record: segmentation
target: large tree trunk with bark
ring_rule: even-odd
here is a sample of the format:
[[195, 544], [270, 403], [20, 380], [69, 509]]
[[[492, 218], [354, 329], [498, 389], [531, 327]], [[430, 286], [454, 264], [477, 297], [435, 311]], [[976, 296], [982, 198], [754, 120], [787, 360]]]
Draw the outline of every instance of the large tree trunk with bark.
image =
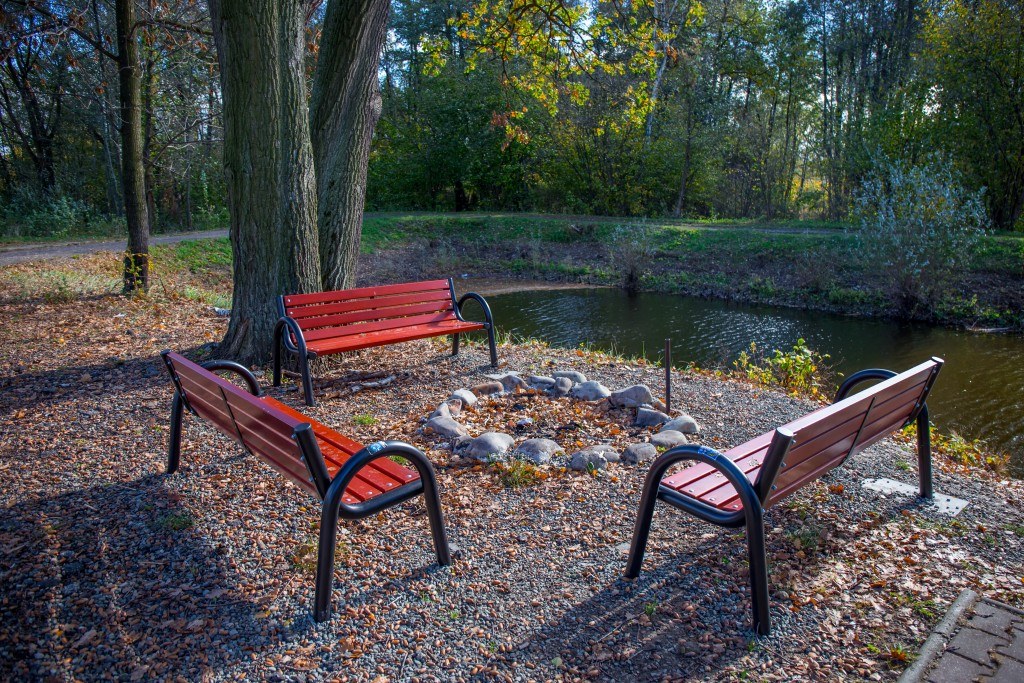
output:
[[210, 0], [212, 26], [219, 59], [223, 102], [225, 175], [231, 219], [230, 229], [234, 262], [234, 294], [228, 330], [218, 353], [248, 364], [265, 362], [270, 358], [273, 328], [277, 319], [274, 298], [283, 293], [317, 291], [321, 282], [316, 219], [316, 189], [306, 101], [304, 69], [304, 13], [302, 0]]
[[141, 77], [138, 44], [135, 33], [136, 25], [136, 13], [135, 0], [116, 0], [117, 57], [119, 78], [120, 112], [120, 132], [122, 147], [122, 171], [123, 193], [128, 234], [128, 244], [124, 259], [124, 292], [147, 291], [149, 282], [148, 274], [149, 264], [148, 246], [149, 236], [149, 218], [145, 201], [145, 183], [143, 163], [141, 101]]
[[382, 105], [378, 79], [380, 55], [386, 34], [389, 0], [331, 0], [327, 6], [310, 106], [310, 117], [316, 165], [319, 212], [318, 216], [323, 287], [327, 289], [347, 288], [354, 284], [361, 235], [370, 147], [375, 126], [380, 115]]

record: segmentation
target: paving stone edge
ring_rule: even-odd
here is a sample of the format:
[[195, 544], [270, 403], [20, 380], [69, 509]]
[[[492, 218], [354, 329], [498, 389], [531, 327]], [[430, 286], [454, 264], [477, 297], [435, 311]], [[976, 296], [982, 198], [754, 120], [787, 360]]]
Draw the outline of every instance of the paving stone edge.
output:
[[972, 590], [966, 588], [952, 604], [943, 618], [934, 629], [923, 645], [916, 660], [904, 672], [896, 683], [918, 683], [924, 680], [924, 676], [937, 658], [944, 650], [947, 643], [953, 634], [961, 617], [968, 610], [974, 607], [979, 600], [979, 595]]

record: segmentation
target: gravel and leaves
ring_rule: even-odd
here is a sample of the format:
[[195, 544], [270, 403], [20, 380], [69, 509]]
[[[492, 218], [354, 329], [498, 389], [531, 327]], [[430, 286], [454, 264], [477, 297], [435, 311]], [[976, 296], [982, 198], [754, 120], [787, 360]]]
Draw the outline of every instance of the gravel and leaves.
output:
[[[201, 297], [183, 296], [181, 283], [129, 301], [80, 280], [108, 266], [87, 256], [62, 270], [80, 273], [65, 296], [35, 296], [8, 272], [0, 282], [0, 461], [0, 678], [7, 680], [346, 680], [350, 681], [587, 680], [895, 680], [963, 587], [1018, 606], [1024, 605], [1024, 484], [941, 458], [936, 463], [936, 490], [971, 501], [956, 519], [943, 516], [909, 498], [881, 495], [860, 486], [865, 478], [887, 477], [914, 483], [916, 457], [910, 445], [888, 438], [766, 514], [774, 633], [760, 638], [750, 633], [744, 533], [712, 527], [664, 505], [657, 510], [644, 571], [635, 582], [621, 578], [646, 466], [613, 464], [600, 473], [571, 472], [556, 462], [531, 469], [454, 463], [448, 442], [423, 435], [421, 420], [456, 389], [487, 382], [487, 350], [471, 343], [453, 360], [444, 339], [353, 353], [318, 373], [383, 372], [397, 379], [385, 386], [340, 395], [308, 410], [290, 384], [272, 394], [360, 441], [399, 438], [423, 448], [437, 468], [450, 539], [459, 548], [452, 567], [435, 566], [425, 512], [419, 500], [339, 529], [333, 619], [317, 626], [311, 618], [318, 503], [195, 418], [186, 417], [181, 470], [164, 474], [171, 388], [156, 353], [170, 347], [202, 359], [226, 324]], [[689, 371], [676, 375], [672, 396], [703, 428], [693, 441], [724, 450], [814, 408], [814, 403], [745, 382]], [[611, 443], [622, 447], [655, 431], [635, 428], [622, 415], [579, 400], [491, 396], [460, 417], [473, 434], [499, 428], [517, 438], [550, 437], [570, 453], [580, 444]], [[598, 353], [523, 343], [499, 348], [504, 368], [528, 375], [575, 369], [613, 389], [645, 383], [658, 393], [662, 370]]]

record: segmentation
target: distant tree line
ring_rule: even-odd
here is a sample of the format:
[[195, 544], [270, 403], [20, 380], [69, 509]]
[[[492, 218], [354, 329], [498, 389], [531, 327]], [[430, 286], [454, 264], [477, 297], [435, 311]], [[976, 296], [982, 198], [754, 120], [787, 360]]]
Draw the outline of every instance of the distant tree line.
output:
[[[370, 154], [366, 201], [368, 209], [505, 210], [663, 216], [847, 219], [859, 189], [880, 157], [916, 164], [937, 151], [953, 165], [970, 191], [982, 188], [988, 218], [999, 229], [1020, 228], [1024, 201], [1024, 3], [1001, 0], [956, 1], [712, 0], [637, 0], [631, 3], [560, 0], [393, 0], [379, 69], [381, 113]], [[144, 206], [136, 227], [154, 231], [227, 225], [221, 81], [207, 3], [194, 0], [0, 0], [0, 215], [8, 233], [46, 236], [98, 228], [124, 231], [133, 187], [140, 188]], [[320, 2], [306, 2], [307, 91], [312, 93], [325, 15]], [[137, 145], [123, 133], [134, 101], [139, 111]], [[330, 185], [319, 188], [321, 211], [329, 212]], [[121, 79], [131, 55], [135, 49], [135, 79]], [[119, 34], [118, 17], [129, 8], [135, 14]], [[327, 119], [312, 120], [314, 142]]]

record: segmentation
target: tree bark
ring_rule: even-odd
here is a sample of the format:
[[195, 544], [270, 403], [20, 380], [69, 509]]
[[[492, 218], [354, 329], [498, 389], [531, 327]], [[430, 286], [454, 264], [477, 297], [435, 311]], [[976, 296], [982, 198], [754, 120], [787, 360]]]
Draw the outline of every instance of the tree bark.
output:
[[117, 0], [116, 5], [117, 60], [118, 64], [120, 107], [120, 131], [122, 147], [122, 172], [123, 192], [128, 233], [128, 244], [124, 259], [124, 270], [123, 277], [125, 293], [148, 290], [149, 281], [148, 273], [149, 265], [148, 247], [149, 231], [149, 219], [145, 201], [145, 187], [142, 140], [141, 97], [141, 79], [138, 44], [135, 34], [136, 16], [135, 0]]
[[316, 168], [319, 233], [323, 288], [328, 289], [343, 289], [354, 285], [360, 243], [370, 149], [373, 133], [382, 108], [378, 77], [380, 56], [386, 34], [389, 0], [331, 0], [327, 6], [310, 104], [310, 119]]
[[318, 291], [320, 283], [315, 178], [307, 112], [304, 67], [304, 3], [300, 0], [210, 0], [212, 26], [219, 59], [224, 121], [224, 167], [231, 221], [230, 231], [234, 261], [234, 294], [228, 330], [218, 354], [249, 364], [266, 362], [271, 354], [272, 334], [277, 318], [274, 298], [285, 293]]

